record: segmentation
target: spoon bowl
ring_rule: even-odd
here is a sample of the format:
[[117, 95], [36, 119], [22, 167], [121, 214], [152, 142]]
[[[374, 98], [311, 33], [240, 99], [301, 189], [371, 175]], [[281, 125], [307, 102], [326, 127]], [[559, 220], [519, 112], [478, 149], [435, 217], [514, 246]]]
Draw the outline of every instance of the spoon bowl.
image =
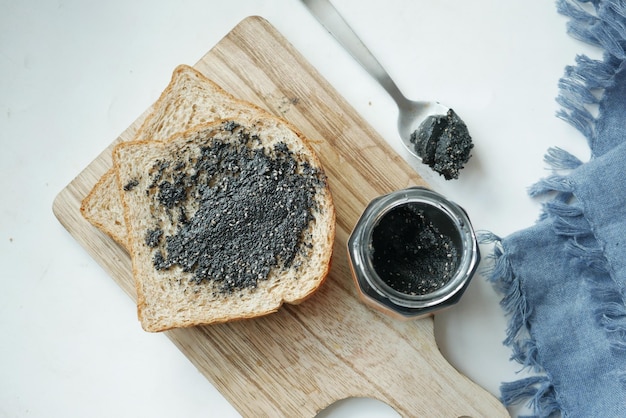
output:
[[396, 101], [399, 113], [398, 118], [398, 130], [403, 143], [411, 155], [422, 161], [422, 156], [417, 153], [416, 146], [416, 141], [411, 139], [415, 132], [419, 132], [420, 126], [426, 121], [429, 116], [435, 116], [447, 114], [450, 108], [438, 102], [418, 101], [412, 101], [404, 98], [404, 101]]
[[318, 20], [353, 57], [390, 95], [396, 103], [399, 111], [398, 129], [402, 142], [412, 156], [427, 165], [447, 179], [457, 178], [460, 170], [470, 157], [470, 151], [473, 145], [465, 124], [452, 109], [435, 101], [413, 101], [406, 98], [386, 71], [335, 8], [328, 0], [301, 0]]

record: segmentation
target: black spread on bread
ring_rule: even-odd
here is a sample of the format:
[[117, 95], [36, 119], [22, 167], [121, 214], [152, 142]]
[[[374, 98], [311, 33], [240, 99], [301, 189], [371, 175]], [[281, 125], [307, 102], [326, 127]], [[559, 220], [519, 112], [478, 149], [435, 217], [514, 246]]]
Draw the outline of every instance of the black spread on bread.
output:
[[140, 182], [136, 179], [133, 179], [127, 183], [123, 188], [124, 191], [130, 191], [136, 187], [139, 183]]
[[326, 178], [320, 171], [309, 164], [298, 160], [285, 143], [279, 142], [269, 151], [254, 145], [259, 143], [259, 139], [230, 121], [222, 126], [222, 131], [229, 136], [235, 135], [236, 140], [215, 138], [201, 146], [192, 144], [197, 152], [183, 152], [169, 160], [158, 160], [151, 172], [151, 182], [145, 192], [151, 197], [153, 204], [166, 212], [170, 223], [176, 226], [172, 234], [164, 233], [162, 221], [155, 217], [153, 227], [145, 231], [145, 245], [154, 249], [153, 266], [158, 270], [180, 267], [183, 271], [193, 273], [193, 279], [199, 284], [206, 280], [216, 281], [223, 292], [241, 288], [255, 287], [258, 281], [265, 279], [273, 268], [293, 268], [297, 253], [306, 247], [306, 231], [313, 218], [312, 211], [317, 210], [314, 198], [318, 188], [325, 187]]

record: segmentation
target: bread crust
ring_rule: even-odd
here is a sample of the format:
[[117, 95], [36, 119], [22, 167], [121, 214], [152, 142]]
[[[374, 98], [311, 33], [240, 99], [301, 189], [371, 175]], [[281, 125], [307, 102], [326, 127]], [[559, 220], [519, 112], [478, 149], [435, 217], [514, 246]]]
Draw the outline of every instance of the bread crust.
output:
[[[119, 218], [113, 214], [111, 214], [111, 210], [106, 206], [104, 201], [108, 199], [119, 200], [117, 187], [111, 187], [111, 184], [117, 185], [115, 171], [111, 168], [100, 178], [81, 202], [80, 211], [81, 215], [95, 227], [106, 234], [128, 251], [128, 234], [125, 221], [119, 224]], [[111, 196], [111, 191], [113, 191], [114, 197]]]

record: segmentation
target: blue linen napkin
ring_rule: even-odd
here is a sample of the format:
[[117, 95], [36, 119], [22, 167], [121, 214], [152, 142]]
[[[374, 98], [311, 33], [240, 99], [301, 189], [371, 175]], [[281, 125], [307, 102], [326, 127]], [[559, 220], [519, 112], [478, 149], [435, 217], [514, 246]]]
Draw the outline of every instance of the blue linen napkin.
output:
[[[626, 63], [626, 0], [557, 0], [558, 11], [571, 18], [567, 30], [573, 36], [604, 49], [603, 60], [593, 60], [585, 56], [576, 57], [576, 65], [567, 67], [559, 83], [560, 94], [557, 100], [563, 107], [558, 116], [576, 127], [587, 139], [591, 152], [591, 159], [584, 163], [564, 150], [556, 148], [549, 149], [545, 158], [555, 172], [529, 188], [530, 196], [548, 196], [540, 218], [535, 225], [502, 238], [489, 234], [483, 234], [483, 242], [494, 242], [494, 263], [490, 278], [503, 296], [501, 304], [509, 317], [509, 325], [504, 343], [512, 348], [512, 358], [533, 372], [531, 377], [501, 384], [501, 399], [507, 405], [526, 401], [537, 417], [626, 417]], [[597, 105], [597, 117], [589, 109]]]

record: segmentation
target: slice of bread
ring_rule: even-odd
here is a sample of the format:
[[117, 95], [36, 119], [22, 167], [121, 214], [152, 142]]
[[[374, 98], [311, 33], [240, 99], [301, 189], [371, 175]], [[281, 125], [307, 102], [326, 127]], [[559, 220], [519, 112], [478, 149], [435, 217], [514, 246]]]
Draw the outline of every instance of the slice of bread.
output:
[[[233, 117], [246, 119], [268, 114], [264, 110], [252, 104], [237, 99], [190, 66], [180, 65], [174, 71], [170, 82], [153, 106], [153, 110], [144, 121], [133, 140], [151, 140], [164, 141], [176, 134], [201, 124]], [[121, 245], [127, 248], [127, 230], [123, 218], [123, 210], [116, 184], [115, 175], [112, 169], [107, 171], [83, 200], [80, 209], [84, 218], [111, 237]]]
[[252, 119], [244, 118], [203, 125], [179, 134], [164, 142], [147, 140], [122, 143], [114, 148], [113, 159], [119, 193], [121, 194], [138, 299], [138, 315], [143, 328], [149, 332], [256, 317], [276, 311], [284, 303], [296, 304], [310, 296], [324, 281], [329, 269], [335, 232], [335, 212], [327, 180], [320, 162], [304, 137], [285, 121], [268, 115]]

